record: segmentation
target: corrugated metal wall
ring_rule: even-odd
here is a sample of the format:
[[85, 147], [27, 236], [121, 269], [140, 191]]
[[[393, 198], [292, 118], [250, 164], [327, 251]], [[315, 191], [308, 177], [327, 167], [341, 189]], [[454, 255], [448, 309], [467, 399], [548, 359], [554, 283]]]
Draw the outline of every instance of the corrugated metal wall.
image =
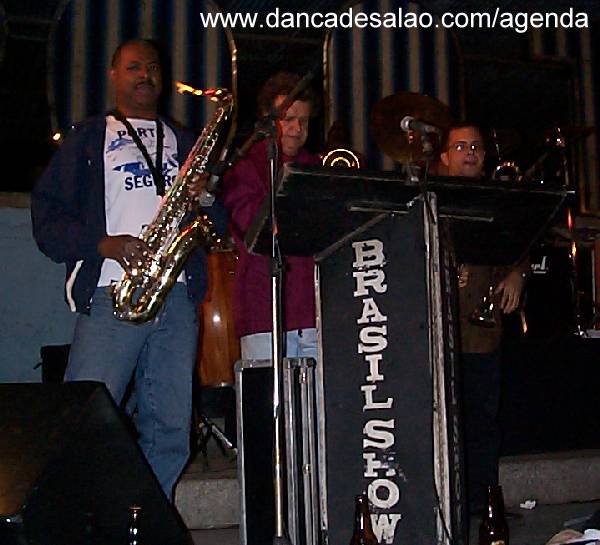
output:
[[[371, 109], [375, 103], [384, 97], [400, 91], [409, 91], [430, 95], [449, 105], [456, 115], [460, 117], [460, 77], [458, 48], [454, 37], [440, 26], [427, 29], [386, 28], [366, 28], [336, 29], [329, 34], [325, 44], [325, 76], [327, 93], [325, 104], [327, 129], [335, 120], [342, 120], [350, 130], [352, 147], [366, 156], [368, 168], [390, 170], [394, 168], [394, 163], [379, 152], [369, 131], [369, 118]], [[351, 5], [353, 12], [405, 13], [410, 11], [418, 15], [423, 10], [417, 3], [400, 0], [366, 0]]]

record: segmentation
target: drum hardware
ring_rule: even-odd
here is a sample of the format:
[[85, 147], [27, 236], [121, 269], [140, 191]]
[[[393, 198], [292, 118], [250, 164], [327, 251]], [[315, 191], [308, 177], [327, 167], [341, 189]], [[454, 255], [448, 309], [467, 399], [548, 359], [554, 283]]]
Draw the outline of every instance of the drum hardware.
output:
[[581, 323], [581, 298], [579, 282], [579, 276], [577, 272], [577, 252], [578, 248], [577, 243], [577, 236], [574, 227], [574, 221], [571, 206], [567, 207], [567, 227], [571, 235], [571, 247], [570, 256], [572, 263], [572, 275], [574, 290], [575, 329], [574, 334], [581, 337], [584, 336], [584, 329]]
[[522, 181], [523, 177], [518, 166], [512, 161], [502, 161], [495, 169], [492, 178], [494, 181], [509, 182], [518, 182]]
[[209, 440], [213, 438], [222, 454], [226, 456], [228, 450], [236, 456], [237, 456], [238, 450], [227, 437], [221, 428], [209, 418], [205, 416], [202, 412], [197, 411], [197, 417], [199, 421], [196, 428], [198, 436], [196, 444], [199, 452], [203, 454], [204, 458], [208, 460], [208, 454], [207, 449]]
[[[564, 187], [568, 188], [572, 186], [570, 166], [567, 151], [567, 141], [566, 134], [570, 134], [579, 137], [589, 136], [595, 130], [593, 127], [585, 128], [577, 128], [563, 129], [559, 126], [555, 126], [548, 134], [546, 138], [547, 145], [558, 152], [560, 168]], [[575, 335], [584, 336], [584, 330], [581, 323], [581, 302], [579, 280], [577, 272], [577, 233], [575, 229], [575, 224], [572, 206], [567, 206], [567, 227], [570, 234], [571, 246], [571, 250], [570, 255], [572, 263], [572, 273], [574, 292], [575, 330]]]
[[593, 312], [591, 317], [586, 325], [583, 337], [594, 337], [596, 332], [600, 332], [600, 305], [594, 302], [593, 307]]
[[[381, 99], [372, 109], [370, 117], [370, 131], [378, 147], [391, 158], [403, 164], [403, 172], [407, 180], [418, 183], [430, 218], [434, 216], [430, 207], [429, 200], [425, 195], [430, 166], [438, 164], [437, 156], [442, 144], [442, 134], [450, 128], [453, 122], [449, 107], [440, 101], [426, 95], [408, 92], [401, 92]], [[419, 175], [417, 162], [424, 162], [423, 174]]]
[[[566, 147], [566, 141], [564, 137], [563, 132], [560, 127], [555, 127], [546, 133], [545, 140], [545, 145], [546, 149], [527, 170], [524, 175], [524, 181], [530, 181], [534, 180], [534, 175], [539, 172], [539, 177], [536, 181], [541, 184], [543, 184], [549, 181], [548, 174], [543, 171], [552, 168], [547, 165], [549, 159], [555, 157], [557, 150], [564, 150]], [[562, 173], [553, 172], [551, 178], [563, 177]], [[564, 171], [563, 165], [555, 170]]]
[[[545, 142], [547, 150], [541, 157], [542, 161], [538, 160], [533, 166], [543, 165], [550, 159], [555, 158], [555, 162], [554, 169], [551, 165], [547, 168], [555, 170], [551, 173], [551, 177], [561, 180], [564, 187], [570, 187], [571, 185], [569, 165], [568, 164], [566, 131], [559, 126], [555, 126], [546, 133]], [[540, 183], [544, 183], [543, 178]]]
[[[546, 152], [542, 153], [538, 159], [526, 170], [523, 176], [523, 181], [529, 181], [533, 180], [534, 173], [541, 169], [546, 160], [550, 155], [550, 153], [546, 151]], [[545, 183], [544, 177], [540, 178], [542, 179], [536, 180], [541, 184]]]
[[[571, 179], [567, 153], [568, 148], [568, 144], [575, 142], [580, 139], [588, 137], [595, 132], [595, 126], [585, 127], [561, 127], [557, 125], [546, 132], [545, 137], [545, 145], [546, 149], [538, 158], [527, 170], [522, 178], [526, 181], [536, 181], [541, 184], [554, 179], [562, 180], [561, 185], [567, 188], [571, 186]], [[540, 178], [536, 180], [534, 177], [536, 173], [540, 173]], [[554, 160], [554, 164], [548, 162]]]
[[[523, 179], [527, 181], [533, 180], [534, 174], [541, 171], [542, 176], [538, 183], [543, 184], [551, 179], [556, 181], [565, 188], [572, 188], [571, 172], [568, 154], [568, 144], [578, 139], [587, 137], [595, 131], [595, 127], [562, 127], [555, 125], [545, 134], [545, 141], [546, 149], [525, 173]], [[573, 206], [566, 206], [566, 217], [567, 230], [565, 238], [569, 241], [570, 248], [569, 257], [571, 264], [572, 299], [574, 324], [571, 329], [572, 333], [580, 337], [585, 336], [585, 329], [582, 324], [580, 281], [577, 270], [577, 261], [579, 234], [575, 228]]]
[[492, 136], [497, 156], [498, 164], [494, 170], [492, 177], [493, 181], [512, 182], [519, 182], [523, 179], [519, 168], [514, 161], [507, 161], [502, 159], [500, 149], [498, 135], [495, 127], [492, 131]]
[[[408, 116], [423, 123], [434, 126], [442, 131], [449, 129], [452, 124], [453, 120], [449, 107], [438, 100], [428, 96], [409, 92], [400, 92], [384, 98], [375, 104], [370, 115], [370, 131], [379, 149], [386, 155], [396, 161], [403, 163], [412, 163], [427, 159], [422, 140], [414, 131], [406, 131], [401, 128], [401, 121]], [[439, 148], [441, 144], [441, 138], [436, 134], [432, 134], [432, 146]]]

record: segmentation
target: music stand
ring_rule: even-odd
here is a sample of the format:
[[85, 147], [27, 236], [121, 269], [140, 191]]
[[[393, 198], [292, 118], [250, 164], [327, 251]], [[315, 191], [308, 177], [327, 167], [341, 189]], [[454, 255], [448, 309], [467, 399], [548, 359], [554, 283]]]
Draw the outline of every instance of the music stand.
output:
[[[454, 485], [461, 480], [460, 450], [455, 401], [457, 395], [453, 364], [453, 318], [450, 301], [453, 283], [448, 257], [451, 245], [459, 262], [508, 266], [520, 260], [545, 229], [566, 195], [565, 190], [456, 178], [433, 178], [424, 188], [434, 216], [427, 214], [421, 184], [401, 179], [396, 173], [365, 172], [285, 165], [278, 190], [279, 242], [284, 255], [314, 256], [318, 265], [317, 303], [320, 338], [317, 386], [319, 433], [319, 479], [322, 511], [319, 524], [332, 545], [348, 541], [354, 496], [366, 487], [374, 507], [375, 531], [392, 543], [461, 540], [465, 534], [465, 521], [461, 514], [462, 498]], [[270, 233], [263, 210], [247, 233], [246, 244], [251, 251], [268, 254]], [[440, 236], [440, 225], [447, 227], [448, 236]]]

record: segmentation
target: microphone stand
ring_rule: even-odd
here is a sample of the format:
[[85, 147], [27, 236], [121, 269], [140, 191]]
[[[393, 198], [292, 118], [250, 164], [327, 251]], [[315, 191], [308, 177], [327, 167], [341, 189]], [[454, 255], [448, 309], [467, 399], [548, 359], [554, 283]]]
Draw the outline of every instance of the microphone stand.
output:
[[273, 107], [265, 117], [257, 123], [254, 131], [242, 146], [234, 152], [231, 160], [222, 160], [211, 170], [215, 186], [222, 174], [244, 156], [254, 143], [266, 138], [269, 140], [267, 149], [269, 168], [271, 243], [271, 260], [272, 326], [272, 341], [271, 354], [273, 365], [273, 423], [274, 427], [273, 462], [275, 516], [275, 534], [273, 538], [273, 545], [290, 545], [290, 538], [285, 534], [283, 464], [285, 458], [283, 449], [284, 423], [282, 412], [282, 385], [284, 341], [284, 331], [282, 321], [283, 281], [284, 267], [278, 239], [278, 227], [276, 203], [278, 164], [277, 122], [296, 99], [306, 88], [317, 72], [317, 64], [297, 84], [278, 107]]
[[284, 435], [281, 400], [282, 394], [283, 354], [285, 346], [284, 331], [282, 323], [283, 291], [283, 276], [284, 272], [283, 257], [279, 247], [276, 202], [278, 171], [278, 159], [277, 122], [301, 93], [305, 90], [318, 71], [321, 64], [317, 61], [289, 93], [278, 107], [272, 107], [266, 116], [257, 122], [254, 130], [242, 146], [234, 151], [231, 158], [227, 159], [227, 149], [223, 149], [215, 165], [208, 169], [211, 175], [206, 188], [209, 194], [217, 189], [221, 178], [227, 169], [232, 167], [243, 157], [254, 144], [266, 138], [269, 140], [267, 147], [267, 158], [269, 165], [269, 187], [271, 231], [271, 260], [272, 326], [272, 341], [271, 354], [273, 365], [273, 423], [274, 427], [273, 462], [275, 516], [275, 534], [273, 538], [273, 545], [290, 545], [290, 539], [286, 534], [284, 516], [284, 496], [283, 469], [284, 455], [282, 442]]
[[273, 454], [274, 500], [275, 514], [275, 534], [273, 538], [274, 545], [286, 545], [290, 543], [285, 531], [283, 468], [284, 459], [283, 448], [283, 439], [284, 435], [281, 399], [284, 343], [282, 317], [282, 292], [284, 268], [283, 261], [278, 242], [278, 226], [276, 204], [276, 187], [278, 160], [277, 131], [277, 117], [269, 115], [271, 131], [267, 148], [267, 158], [269, 165], [270, 188], [269, 201], [269, 211], [271, 222], [271, 254], [270, 258], [271, 268], [272, 322], [272, 333], [271, 356], [273, 368], [273, 421], [274, 431]]
[[273, 540], [273, 545], [290, 545], [290, 540], [285, 531], [283, 467], [284, 460], [283, 443], [284, 432], [281, 397], [282, 387], [284, 335], [283, 320], [283, 281], [284, 271], [283, 260], [278, 241], [278, 228], [276, 204], [277, 182], [277, 122], [288, 109], [313, 78], [316, 72], [314, 67], [302, 78], [279, 106], [272, 109], [268, 117], [271, 121], [271, 139], [269, 147], [270, 177], [270, 200], [271, 232], [271, 254], [272, 276], [271, 280], [272, 296], [272, 349], [273, 375], [273, 410], [274, 432], [273, 458], [275, 513], [275, 534]]
[[420, 195], [426, 209], [428, 216], [434, 225], [436, 222], [429, 200], [427, 197], [427, 186], [430, 162], [435, 158], [435, 149], [427, 131], [421, 134], [421, 142], [423, 154], [425, 158], [425, 166], [423, 176], [420, 176], [414, 171], [412, 162], [405, 165], [406, 171], [409, 181], [418, 183]]

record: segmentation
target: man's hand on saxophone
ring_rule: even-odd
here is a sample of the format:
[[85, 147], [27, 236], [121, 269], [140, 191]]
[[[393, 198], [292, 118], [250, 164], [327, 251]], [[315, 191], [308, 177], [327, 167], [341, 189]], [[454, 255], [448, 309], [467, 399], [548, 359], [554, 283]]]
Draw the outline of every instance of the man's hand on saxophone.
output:
[[116, 260], [123, 268], [126, 272], [130, 273], [132, 268], [144, 262], [148, 253], [148, 247], [144, 241], [136, 237], [129, 235], [123, 235], [109, 236], [107, 235], [101, 239], [98, 245], [98, 251], [102, 257]]
[[210, 206], [214, 203], [215, 197], [213, 193], [209, 192], [207, 187], [210, 176], [210, 172], [197, 172], [190, 177], [190, 182], [187, 188], [187, 193], [191, 198], [190, 209], [191, 209], [198, 205], [203, 207]]
[[188, 195], [194, 200], [199, 198], [206, 190], [207, 185], [210, 174], [207, 172], [203, 172], [194, 174], [190, 180], [187, 189]]

